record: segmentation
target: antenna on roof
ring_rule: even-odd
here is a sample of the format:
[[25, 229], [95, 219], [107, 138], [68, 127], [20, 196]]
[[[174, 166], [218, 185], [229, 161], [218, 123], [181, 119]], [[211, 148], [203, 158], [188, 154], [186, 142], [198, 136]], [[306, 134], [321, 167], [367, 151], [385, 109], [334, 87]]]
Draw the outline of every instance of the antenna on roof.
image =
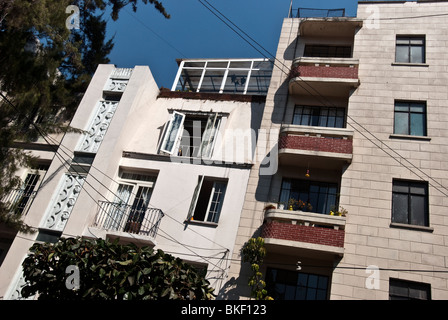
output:
[[288, 14], [288, 18], [292, 18], [292, 6], [293, 0], [291, 0], [290, 3], [289, 11]]

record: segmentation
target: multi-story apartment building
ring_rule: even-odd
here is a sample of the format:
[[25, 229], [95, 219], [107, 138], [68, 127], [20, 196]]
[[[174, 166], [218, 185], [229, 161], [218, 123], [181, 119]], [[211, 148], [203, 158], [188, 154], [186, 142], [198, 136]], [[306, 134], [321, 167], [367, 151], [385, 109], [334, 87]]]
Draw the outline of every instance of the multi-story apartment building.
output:
[[[346, 17], [337, 10], [324, 17], [303, 17], [303, 11], [284, 19], [261, 127], [264, 131], [279, 130], [278, 146], [269, 152], [278, 154], [278, 169], [274, 175], [263, 174], [264, 165], [257, 161], [252, 169], [234, 251], [230, 274], [233, 284], [227, 291], [235, 297], [248, 297], [247, 279], [251, 269], [240, 262], [239, 250], [250, 237], [263, 236], [267, 252], [263, 270], [269, 294], [276, 299], [391, 299], [397, 298], [448, 299], [448, 221], [446, 216], [448, 187], [447, 132], [448, 64], [447, 48], [448, 30], [448, 1], [376, 1], [358, 3], [357, 17]], [[266, 147], [260, 139], [257, 146]]]
[[448, 221], [446, 217], [448, 161], [444, 155], [448, 152], [447, 112], [444, 104], [448, 97], [447, 28], [448, 1], [359, 1], [357, 17], [346, 17], [343, 10], [325, 11], [325, 18], [294, 10], [283, 22], [274, 63], [265, 59], [179, 60], [179, 70], [171, 90], [158, 88], [148, 67], [120, 69], [110, 65], [100, 65], [70, 125], [87, 131], [85, 135], [71, 134], [61, 137], [57, 155], [42, 144], [31, 147], [42, 153], [42, 168], [47, 172], [34, 184], [23, 170], [24, 190], [37, 191], [31, 204], [26, 202], [25, 222], [39, 231], [32, 235], [2, 234], [3, 261], [0, 267], [0, 296], [6, 299], [20, 299], [21, 275], [20, 265], [34, 241], [55, 241], [60, 237], [114, 238], [162, 249], [204, 269], [219, 299], [246, 299], [250, 294], [248, 279], [251, 269], [241, 261], [240, 249], [252, 237], [263, 236], [267, 253], [262, 269], [269, 294], [276, 299], [369, 299], [414, 298], [448, 299]]
[[[1, 264], [0, 281], [0, 295], [5, 299], [21, 299], [20, 290], [24, 283], [21, 273], [21, 264], [34, 241], [56, 242], [60, 237], [119, 238], [122, 243], [132, 242], [138, 245], [149, 245], [181, 258], [203, 270], [211, 284], [218, 292], [224, 285], [233, 248], [243, 203], [265, 99], [272, 71], [272, 62], [267, 59], [242, 59], [216, 60], [181, 60], [172, 91], [158, 88], [148, 67], [138, 66], [131, 69], [121, 69], [111, 65], [99, 66], [71, 122], [72, 127], [86, 130], [86, 134], [68, 134], [64, 136], [39, 187], [23, 221], [38, 231], [33, 234], [12, 236], [5, 242], [6, 256]], [[24, 190], [30, 184], [27, 177], [24, 181]]]

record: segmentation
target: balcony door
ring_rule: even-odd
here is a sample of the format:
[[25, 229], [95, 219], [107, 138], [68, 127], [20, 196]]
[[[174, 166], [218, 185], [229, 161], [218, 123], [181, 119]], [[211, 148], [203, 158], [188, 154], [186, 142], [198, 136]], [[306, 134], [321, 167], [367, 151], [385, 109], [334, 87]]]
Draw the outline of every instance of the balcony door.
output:
[[105, 228], [111, 230], [128, 232], [133, 233], [139, 233], [143, 221], [149, 204], [156, 176], [123, 172], [121, 176], [122, 180], [117, 189], [114, 200], [109, 207], [108, 218], [105, 224]]

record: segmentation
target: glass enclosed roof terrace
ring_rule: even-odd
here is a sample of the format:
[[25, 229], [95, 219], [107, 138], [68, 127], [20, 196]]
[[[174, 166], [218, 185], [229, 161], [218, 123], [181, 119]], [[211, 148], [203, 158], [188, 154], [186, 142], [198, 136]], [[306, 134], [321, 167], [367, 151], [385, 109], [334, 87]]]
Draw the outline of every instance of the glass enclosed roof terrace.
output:
[[273, 66], [273, 62], [268, 59], [188, 59], [184, 60], [178, 60], [179, 64], [179, 68], [175, 80], [171, 89], [173, 91], [219, 93], [257, 95], [266, 95], [269, 87]]

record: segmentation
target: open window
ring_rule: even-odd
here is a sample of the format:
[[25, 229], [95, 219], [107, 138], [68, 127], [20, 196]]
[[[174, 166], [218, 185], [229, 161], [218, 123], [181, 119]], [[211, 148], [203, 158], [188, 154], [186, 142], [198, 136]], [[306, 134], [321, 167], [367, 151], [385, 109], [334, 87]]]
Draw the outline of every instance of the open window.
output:
[[198, 183], [195, 189], [187, 218], [187, 221], [193, 220], [194, 221], [201, 221], [214, 223], [218, 223], [224, 200], [227, 184], [227, 180], [223, 179], [200, 176], [198, 179]]
[[174, 111], [170, 120], [167, 126], [160, 150], [166, 154], [188, 157], [198, 157], [209, 158], [212, 154], [221, 120], [221, 116], [216, 113], [182, 113]]

